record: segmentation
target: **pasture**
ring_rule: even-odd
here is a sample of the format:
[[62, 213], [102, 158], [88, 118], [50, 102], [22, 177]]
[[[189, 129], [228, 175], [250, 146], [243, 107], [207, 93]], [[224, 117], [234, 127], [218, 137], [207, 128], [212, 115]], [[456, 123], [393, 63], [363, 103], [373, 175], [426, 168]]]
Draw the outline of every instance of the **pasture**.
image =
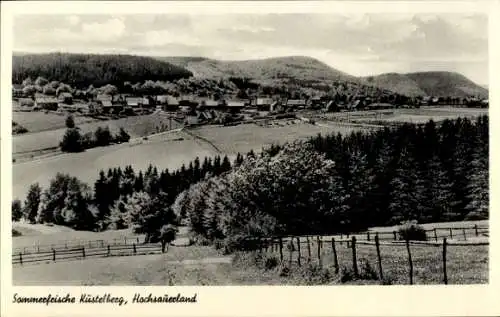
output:
[[280, 144], [298, 139], [302, 139], [314, 136], [320, 133], [323, 134], [338, 133], [347, 134], [360, 129], [359, 127], [337, 126], [339, 125], [320, 126], [302, 122], [299, 120], [284, 120], [280, 121], [272, 121], [269, 125], [262, 126], [255, 124], [241, 124], [237, 126], [221, 127], [207, 126], [191, 130], [193, 133], [204, 138], [222, 152], [228, 154], [246, 153], [252, 150], [259, 150], [264, 146], [268, 146], [272, 144]]
[[13, 164], [13, 197], [24, 200], [30, 185], [37, 181], [43, 187], [48, 186], [50, 181], [58, 172], [67, 173], [78, 178], [92, 186], [97, 178], [100, 170], [117, 167], [125, 168], [129, 164], [136, 170], [145, 170], [151, 164], [161, 169], [177, 169], [183, 164], [197, 157], [212, 156], [216, 154], [211, 148], [200, 142], [187, 138], [187, 135], [176, 132], [168, 133], [151, 137], [147, 140], [136, 140], [130, 143], [90, 149], [80, 153], [63, 154], [34, 161]]
[[[136, 138], [145, 136], [162, 131], [180, 128], [182, 125], [174, 120], [170, 120], [168, 116], [160, 113], [153, 113], [155, 114], [134, 116], [115, 120], [99, 121], [95, 121], [76, 125], [80, 128], [82, 134], [89, 132], [94, 132], [99, 127], [108, 127], [112, 133], [116, 133], [123, 127], [132, 138]], [[58, 147], [66, 130], [64, 123], [65, 117], [62, 117], [63, 122], [63, 126], [57, 129], [45, 130], [35, 133], [29, 133], [17, 136], [13, 136], [13, 158], [22, 157], [28, 155], [35, 155], [40, 151], [47, 149], [54, 149]]]
[[[28, 129], [29, 133], [35, 133], [43, 131], [54, 130], [65, 128], [65, 123], [67, 114], [63, 113], [49, 112], [47, 113], [39, 111], [12, 111], [12, 121], [16, 122]], [[80, 115], [72, 114], [76, 125], [81, 125], [83, 124], [98, 121], [92, 118]]]

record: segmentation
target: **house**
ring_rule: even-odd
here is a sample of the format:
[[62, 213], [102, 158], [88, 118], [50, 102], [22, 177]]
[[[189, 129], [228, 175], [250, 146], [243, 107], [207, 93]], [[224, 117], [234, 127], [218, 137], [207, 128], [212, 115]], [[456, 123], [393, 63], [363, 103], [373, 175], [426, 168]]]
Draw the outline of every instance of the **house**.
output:
[[34, 102], [32, 99], [28, 98], [20, 98], [18, 102], [18, 105], [21, 107], [33, 107], [35, 103]]
[[296, 109], [305, 108], [307, 105], [307, 103], [305, 99], [288, 99], [286, 103], [286, 107], [289, 109]]
[[37, 97], [39, 98], [35, 98], [35, 107], [39, 109], [52, 110], [57, 110], [58, 108], [58, 101], [56, 98], [52, 97]]
[[136, 108], [142, 107], [144, 101], [142, 97], [127, 97], [126, 96], [125, 101], [127, 107]]
[[232, 100], [226, 102], [226, 110], [227, 110], [232, 113], [237, 113], [241, 111], [241, 110], [245, 108], [245, 103], [244, 101], [240, 101]]
[[384, 109], [389, 109], [394, 108], [394, 105], [387, 103], [373, 103], [367, 106], [367, 108], [371, 110]]
[[250, 104], [255, 107], [259, 110], [262, 111], [270, 111], [271, 105], [275, 102], [271, 99], [273, 98], [257, 98]]
[[23, 86], [18, 84], [13, 84], [12, 91], [12, 97], [17, 98], [21, 98], [26, 97], [23, 88]]
[[60, 93], [58, 97], [59, 102], [70, 105], [73, 103], [73, 98], [72, 94], [67, 92], [62, 92], [64, 93]]
[[201, 100], [201, 101], [197, 108], [198, 109], [202, 111], [205, 110], [222, 110], [223, 106], [224, 108], [224, 103], [211, 99], [207, 99], [205, 100]]

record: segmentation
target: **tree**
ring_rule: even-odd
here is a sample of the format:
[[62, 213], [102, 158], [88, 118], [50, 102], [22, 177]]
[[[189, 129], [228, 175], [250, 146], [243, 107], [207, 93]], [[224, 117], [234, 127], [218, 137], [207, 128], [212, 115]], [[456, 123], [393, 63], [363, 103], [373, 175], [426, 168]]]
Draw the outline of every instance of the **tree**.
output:
[[43, 92], [45, 95], [49, 95], [54, 96], [56, 95], [56, 89], [49, 84], [48, 84], [43, 87]]
[[23, 87], [23, 94], [30, 97], [33, 97], [37, 91], [37, 90], [36, 86], [32, 85], [28, 85]]
[[130, 139], [130, 135], [125, 131], [123, 127], [120, 127], [119, 133], [117, 137], [117, 141], [122, 142], [128, 142]]
[[39, 210], [41, 199], [42, 190], [38, 183], [35, 183], [30, 186], [26, 199], [24, 203], [23, 212], [23, 218], [33, 225], [36, 222]]
[[68, 115], [65, 122], [66, 127], [69, 129], [75, 128], [75, 124], [74, 119], [72, 115]]
[[60, 143], [61, 150], [64, 152], [80, 152], [84, 150], [82, 137], [78, 129], [76, 128], [68, 128], [65, 133], [63, 137], [63, 139]]
[[94, 229], [95, 225], [94, 211], [90, 207], [92, 197], [90, 189], [88, 185], [67, 174], [58, 173], [55, 178], [51, 180], [49, 188], [43, 194], [39, 217], [41, 223], [51, 223], [69, 226], [77, 230], [90, 230]]
[[108, 127], [102, 128], [103, 127], [98, 127], [94, 133], [96, 146], [106, 146], [110, 144], [112, 140], [112, 136], [110, 131]]
[[46, 78], [42, 77], [39, 76], [35, 81], [35, 85], [41, 87], [42, 87], [49, 83], [49, 82]]
[[12, 212], [11, 217], [12, 221], [18, 221], [21, 219], [22, 215], [22, 210], [21, 201], [18, 199], [16, 199], [12, 201]]
[[162, 246], [162, 253], [165, 252], [165, 246], [167, 246], [167, 252], [168, 250], [168, 245], [175, 240], [176, 236], [178, 230], [177, 227], [172, 224], [166, 224], [168, 225], [163, 225], [160, 229], [160, 234], [159, 238], [161, 242]]

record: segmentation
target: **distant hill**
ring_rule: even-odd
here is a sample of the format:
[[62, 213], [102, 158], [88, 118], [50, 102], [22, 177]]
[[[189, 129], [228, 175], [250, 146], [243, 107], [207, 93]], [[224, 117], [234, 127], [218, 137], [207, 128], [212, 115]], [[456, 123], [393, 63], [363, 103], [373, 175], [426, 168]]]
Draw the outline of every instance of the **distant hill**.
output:
[[120, 85], [127, 80], [133, 83], [148, 80], [173, 80], [192, 76], [191, 72], [181, 67], [149, 57], [126, 55], [77, 54], [61, 53], [30, 54], [19, 53], [13, 55], [12, 76], [13, 83], [18, 84], [30, 76], [33, 80], [40, 76], [44, 77], [50, 81], [57, 80], [78, 87], [87, 87], [91, 84], [97, 86], [112, 84]]
[[224, 61], [198, 57], [158, 57], [159, 60], [168, 62], [178, 66], [184, 67], [191, 71], [196, 77], [211, 78], [218, 78], [237, 77], [250, 78], [258, 80], [269, 79], [290, 78], [304, 80], [324, 80], [347, 81], [357, 81], [356, 77], [335, 69], [313, 58], [300, 56], [270, 58], [254, 60], [232, 61]]
[[488, 98], [488, 90], [481, 86], [473, 82], [464, 76], [460, 74], [452, 72], [417, 72], [404, 74], [390, 73], [360, 78], [366, 83], [384, 89], [386, 89], [410, 96], [423, 95], [436, 96], [440, 96], [444, 97], [449, 96], [459, 97], [478, 96], [484, 98]]

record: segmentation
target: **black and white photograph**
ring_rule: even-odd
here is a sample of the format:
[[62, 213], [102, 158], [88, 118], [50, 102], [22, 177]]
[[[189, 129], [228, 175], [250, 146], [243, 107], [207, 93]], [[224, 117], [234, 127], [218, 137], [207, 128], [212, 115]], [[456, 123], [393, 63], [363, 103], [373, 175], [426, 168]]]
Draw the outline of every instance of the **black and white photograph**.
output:
[[[11, 131], [12, 193], [11, 201], [13, 286], [259, 286], [468, 285], [490, 283], [489, 162], [489, 18], [484, 12], [316, 12], [204, 13], [199, 10], [192, 13], [159, 12], [155, 13], [17, 14], [12, 17]], [[197, 300], [186, 295], [179, 301]]]

